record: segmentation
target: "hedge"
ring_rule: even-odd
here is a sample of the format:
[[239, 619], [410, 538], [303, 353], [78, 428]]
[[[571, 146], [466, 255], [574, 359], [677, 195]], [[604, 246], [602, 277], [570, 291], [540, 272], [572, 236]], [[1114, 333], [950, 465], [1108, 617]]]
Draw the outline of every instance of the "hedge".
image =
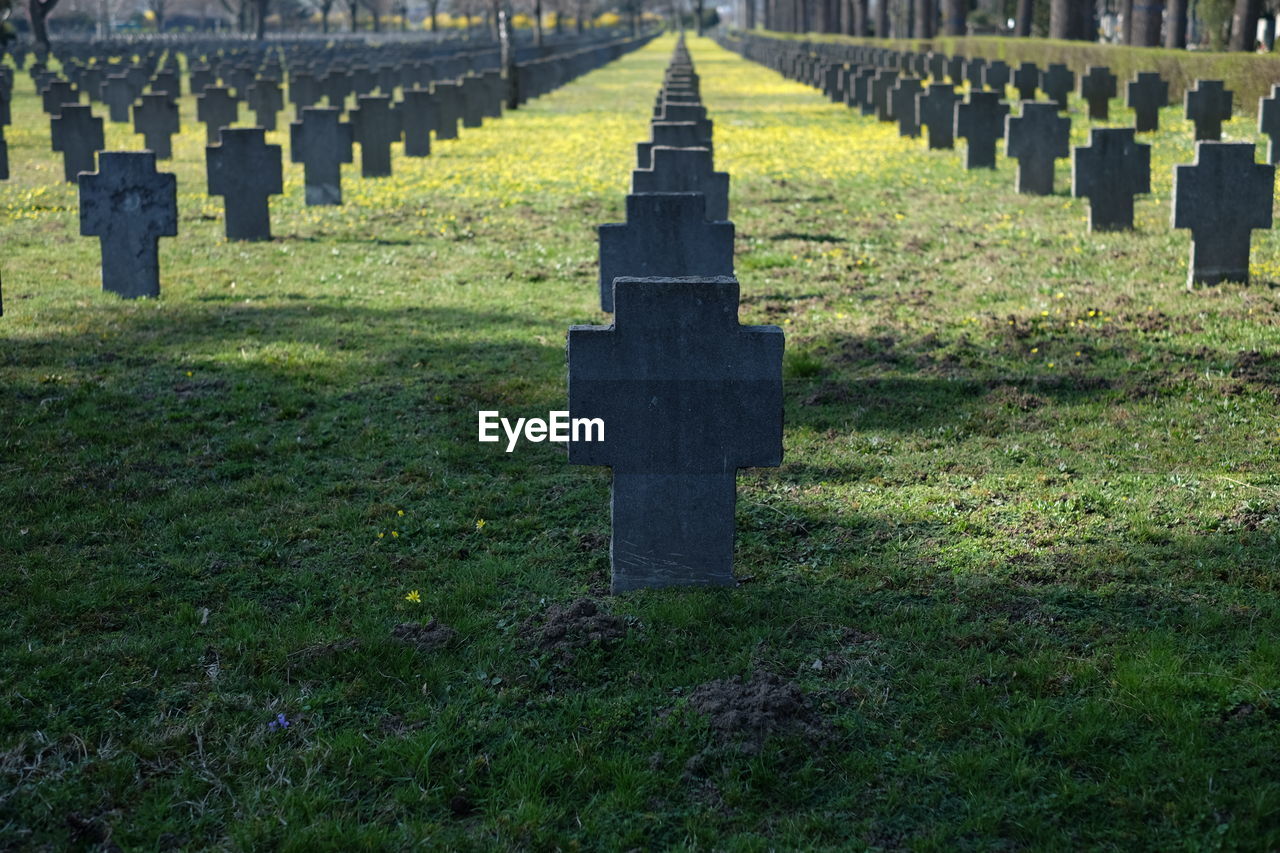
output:
[[1051, 63], [1063, 63], [1080, 76], [1090, 65], [1106, 65], [1120, 79], [1119, 94], [1124, 96], [1124, 84], [1140, 71], [1157, 71], [1169, 83], [1171, 104], [1180, 101], [1185, 91], [1199, 79], [1221, 79], [1234, 94], [1233, 107], [1238, 112], [1256, 116], [1259, 99], [1270, 94], [1272, 85], [1280, 83], [1280, 56], [1109, 45], [1086, 42], [1032, 38], [994, 37], [940, 37], [933, 39], [875, 39], [816, 33], [798, 34], [756, 30], [751, 35], [803, 42], [823, 42], [864, 45], [919, 52], [937, 51], [950, 55], [1004, 60], [1013, 68], [1025, 61], [1033, 62], [1043, 67]]

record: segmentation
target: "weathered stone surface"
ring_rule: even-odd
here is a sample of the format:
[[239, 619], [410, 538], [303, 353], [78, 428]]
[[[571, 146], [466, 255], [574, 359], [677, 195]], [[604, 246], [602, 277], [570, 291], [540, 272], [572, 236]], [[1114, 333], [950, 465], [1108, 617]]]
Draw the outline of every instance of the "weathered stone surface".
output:
[[1039, 87], [1049, 98], [1057, 103], [1060, 110], [1067, 110], [1069, 93], [1075, 88], [1075, 75], [1064, 64], [1056, 63], [1048, 66], [1041, 74]]
[[1000, 96], [993, 92], [971, 92], [967, 101], [955, 105], [954, 133], [956, 137], [965, 138], [967, 145], [965, 169], [986, 168], [995, 168], [996, 142], [1003, 137], [1004, 119], [1008, 112], [1008, 105], [1000, 100]]
[[1006, 156], [1017, 159], [1016, 182], [1017, 191], [1026, 194], [1049, 195], [1053, 193], [1055, 159], [1069, 157], [1070, 119], [1058, 114], [1057, 104], [1051, 101], [1037, 102], [1022, 102], [1022, 115], [1006, 117]]
[[301, 120], [290, 124], [291, 162], [304, 164], [305, 201], [307, 205], [338, 205], [342, 204], [341, 179], [341, 164], [353, 162], [353, 136], [351, 124], [341, 122], [341, 111], [332, 107], [308, 107], [301, 110]]
[[222, 131], [220, 144], [207, 147], [207, 175], [209, 196], [224, 196], [226, 236], [228, 240], [267, 240], [271, 238], [269, 207], [269, 195], [282, 193], [282, 158], [280, 146], [266, 144], [264, 129], [255, 128], [227, 128]]
[[1136, 142], [1135, 128], [1092, 128], [1090, 146], [1078, 146], [1073, 150], [1072, 167], [1072, 196], [1088, 198], [1090, 202], [1089, 223], [1090, 232], [1133, 229], [1134, 195], [1150, 192], [1150, 146]]
[[1253, 144], [1200, 141], [1197, 145], [1194, 164], [1174, 166], [1172, 227], [1190, 229], [1192, 234], [1191, 254], [1188, 276], [1188, 288], [1197, 283], [1214, 284], [1224, 281], [1248, 282], [1251, 229], [1271, 228], [1275, 166], [1254, 162], [1255, 148]]
[[399, 117], [393, 109], [390, 97], [385, 95], [360, 95], [357, 99], [358, 106], [351, 111], [350, 119], [354, 140], [360, 144], [362, 177], [384, 177], [392, 174], [390, 145], [400, 137], [400, 126]]
[[429, 156], [431, 152], [431, 133], [439, 123], [439, 113], [434, 96], [428, 89], [418, 88], [409, 88], [404, 91], [402, 101], [398, 106], [401, 128], [403, 135], [405, 156], [422, 157]]
[[1232, 117], [1232, 107], [1233, 93], [1225, 89], [1222, 80], [1198, 80], [1194, 89], [1188, 90], [1184, 97], [1184, 112], [1186, 119], [1192, 121], [1195, 127], [1194, 136], [1197, 141], [1204, 140], [1214, 141], [1221, 139], [1221, 124]]
[[277, 115], [283, 106], [283, 97], [279, 85], [275, 80], [265, 79], [259, 79], [248, 86], [246, 92], [246, 99], [250, 109], [254, 114], [258, 125], [266, 130], [273, 131], [277, 129]]
[[961, 97], [950, 83], [931, 83], [926, 91], [917, 96], [917, 108], [920, 121], [927, 129], [928, 148], [933, 149], [950, 149], [954, 147], [954, 134], [955, 108]]
[[639, 169], [632, 172], [631, 193], [701, 193], [705, 198], [705, 216], [708, 221], [727, 221], [729, 217], [729, 173], [715, 171], [711, 151], [706, 148], [674, 148], [659, 146], [651, 149], [651, 169]]
[[891, 93], [892, 111], [899, 127], [900, 136], [913, 138], [920, 137], [920, 122], [917, 107], [917, 97], [921, 92], [921, 81], [916, 78], [900, 78]]
[[143, 135], [146, 147], [154, 153], [157, 159], [166, 160], [172, 157], [172, 136], [180, 131], [179, 105], [163, 93], [144, 94], [133, 108], [134, 131]]
[[733, 270], [734, 225], [730, 222], [707, 222], [705, 213], [706, 197], [696, 193], [628, 194], [626, 201], [627, 221], [623, 224], [607, 224], [599, 227], [600, 288], [602, 310], [613, 312], [613, 282], [615, 278], [634, 277], [732, 276]]
[[1107, 66], [1089, 66], [1085, 75], [1080, 78], [1080, 95], [1088, 104], [1088, 112], [1091, 120], [1107, 120], [1109, 115], [1109, 102], [1117, 93], [1117, 79]]
[[1135, 111], [1135, 129], [1139, 132], [1149, 132], [1157, 130], [1159, 125], [1159, 109], [1168, 105], [1168, 83], [1156, 72], [1139, 72], [1134, 79], [1126, 85], [1126, 105]]
[[700, 147], [713, 150], [711, 140], [702, 136], [697, 122], [678, 122], [650, 121], [651, 140], [637, 143], [637, 169], [647, 169], [651, 167], [650, 151], [653, 147], [696, 148]]
[[197, 119], [206, 125], [207, 144], [218, 143], [220, 130], [229, 127], [237, 121], [239, 103], [225, 87], [209, 86], [197, 98]]
[[99, 170], [80, 175], [80, 235], [99, 237], [102, 255], [101, 274], [103, 289], [127, 298], [159, 296], [158, 237], [177, 235], [176, 179], [174, 175], [155, 172], [156, 156], [152, 151], [138, 152], [102, 152], [99, 158]]
[[51, 120], [52, 150], [63, 153], [64, 163], [64, 177], [67, 182], [76, 183], [79, 173], [93, 171], [95, 164], [95, 154], [104, 147], [103, 120], [92, 115], [91, 107], [87, 105], [68, 105], [63, 107], [61, 114]]
[[573, 464], [612, 466], [612, 592], [678, 585], [733, 585], [734, 516], [737, 468], [780, 465], [782, 457], [782, 330], [773, 326], [742, 327], [738, 323], [738, 283], [732, 278], [618, 278], [614, 284], [617, 309], [614, 326], [575, 326], [568, 334], [569, 408], [571, 418], [601, 418], [605, 426], [604, 442], [569, 441], [569, 461]]

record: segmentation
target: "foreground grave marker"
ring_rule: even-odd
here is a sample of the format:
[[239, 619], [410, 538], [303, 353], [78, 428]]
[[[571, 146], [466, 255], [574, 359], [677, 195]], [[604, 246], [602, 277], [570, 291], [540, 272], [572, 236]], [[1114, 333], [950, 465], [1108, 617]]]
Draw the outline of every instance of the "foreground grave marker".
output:
[[1074, 149], [1072, 163], [1072, 195], [1089, 199], [1089, 231], [1129, 230], [1133, 228], [1134, 195], [1150, 192], [1150, 145], [1135, 142], [1135, 128], [1092, 128], [1089, 147], [1079, 146]]
[[155, 171], [156, 156], [152, 151], [139, 152], [101, 152], [98, 171], [80, 175], [80, 232], [82, 236], [98, 236], [101, 244], [101, 275], [103, 289], [129, 299], [159, 296], [158, 237], [177, 235], [176, 179], [174, 175]]
[[208, 195], [223, 195], [225, 210], [225, 232], [228, 240], [271, 240], [269, 209], [269, 196], [283, 192], [281, 149], [279, 145], [268, 145], [265, 141], [265, 131], [261, 128], [228, 128], [221, 131], [221, 143], [207, 148], [207, 167]]
[[1248, 282], [1251, 229], [1271, 228], [1275, 166], [1254, 162], [1255, 146], [1249, 143], [1197, 142], [1194, 164], [1174, 166], [1172, 227], [1189, 229], [1193, 232], [1188, 277], [1188, 288], [1197, 283], [1214, 284], [1224, 281]]

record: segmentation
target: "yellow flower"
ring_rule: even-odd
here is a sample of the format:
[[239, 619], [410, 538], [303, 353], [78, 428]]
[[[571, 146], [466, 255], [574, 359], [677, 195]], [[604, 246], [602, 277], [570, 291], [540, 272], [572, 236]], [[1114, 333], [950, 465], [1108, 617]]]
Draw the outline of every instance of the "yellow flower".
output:
[[397, 533], [399, 532], [394, 530], [390, 532], [393, 538], [398, 538], [399, 534]]
[[405, 596], [405, 599], [411, 602], [416, 603], [420, 603], [421, 601], [419, 590], [414, 589]]
[[401, 517], [405, 514], [403, 510], [397, 510], [397, 515]]
[[486, 523], [484, 519], [478, 519], [475, 524], [476, 530], [482, 530]]
[[381, 532], [380, 531], [377, 535], [377, 538], [380, 539], [384, 538], [385, 533]]

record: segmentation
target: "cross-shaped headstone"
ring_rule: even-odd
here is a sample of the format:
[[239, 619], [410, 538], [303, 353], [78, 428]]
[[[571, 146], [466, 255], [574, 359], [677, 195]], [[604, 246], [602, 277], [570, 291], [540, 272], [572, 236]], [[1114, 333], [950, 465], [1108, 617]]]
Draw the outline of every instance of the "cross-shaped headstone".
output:
[[574, 326], [568, 332], [569, 418], [601, 419], [604, 436], [570, 433], [568, 457], [571, 464], [612, 466], [611, 589], [615, 594], [639, 588], [681, 585], [732, 585], [737, 468], [780, 465], [782, 457], [782, 361], [785, 337], [777, 326], [740, 326], [737, 319], [739, 288], [734, 278], [624, 278], [614, 282], [617, 310], [613, 326]]
[[674, 148], [658, 146], [651, 149], [652, 168], [632, 171], [631, 193], [701, 193], [705, 198], [705, 216], [708, 221], [728, 221], [729, 173], [714, 171], [711, 151], [706, 148]]
[[198, 96], [207, 88], [216, 84], [217, 78], [209, 66], [196, 65], [190, 67], [189, 82], [189, 88], [191, 93]]
[[900, 78], [891, 93], [892, 111], [898, 123], [900, 136], [913, 138], [920, 137], [920, 122], [917, 110], [917, 97], [921, 92], [921, 81], [916, 78]]
[[61, 115], [51, 120], [52, 150], [63, 153], [64, 163], [64, 177], [67, 182], [76, 183], [79, 173], [94, 170], [96, 153], [104, 148], [103, 120], [99, 117], [94, 117], [89, 105], [68, 105], [63, 108]]
[[965, 59], [960, 56], [953, 56], [948, 59], [946, 64], [947, 76], [951, 83], [955, 86], [960, 86], [965, 82], [964, 77]]
[[1008, 113], [1008, 105], [1001, 100], [997, 92], [971, 92], [967, 101], [955, 104], [954, 135], [966, 139], [967, 145], [965, 169], [986, 168], [996, 168], [996, 143], [1003, 135], [1005, 117]]
[[42, 93], [42, 105], [45, 112], [52, 117], [60, 114], [63, 105], [79, 103], [79, 92], [70, 82], [63, 80], [52, 80]]
[[655, 193], [651, 194], [629, 194], [626, 198], [626, 223], [599, 225], [599, 254], [601, 307], [606, 312], [613, 311], [613, 280], [620, 277], [683, 276], [720, 276], [733, 275], [734, 225], [727, 221], [707, 222], [705, 196], [699, 193]]
[[1196, 144], [1196, 158], [1194, 164], [1174, 166], [1172, 223], [1174, 228], [1188, 228], [1193, 233], [1187, 287], [1196, 283], [1215, 284], [1224, 281], [1248, 282], [1251, 229], [1271, 228], [1275, 166], [1255, 163], [1254, 144], [1201, 141]]
[[0, 125], [0, 180], [8, 180], [10, 176], [9, 171], [7, 142], [4, 137], [4, 125]]
[[1185, 117], [1195, 123], [1195, 140], [1219, 140], [1221, 136], [1221, 124], [1232, 117], [1232, 91], [1225, 89], [1222, 80], [1198, 80], [1194, 89], [1186, 91], [1184, 101]]
[[209, 196], [220, 195], [224, 197], [226, 236], [228, 240], [267, 240], [271, 239], [269, 207], [269, 195], [282, 193], [282, 162], [280, 145], [267, 145], [263, 128], [226, 128], [221, 131], [221, 143], [206, 147], [208, 191]]
[[1080, 96], [1088, 102], [1088, 112], [1090, 120], [1107, 120], [1109, 113], [1109, 101], [1117, 94], [1117, 79], [1107, 66], [1089, 66], [1085, 75], [1080, 78]]
[[1168, 83], [1156, 72], [1139, 72], [1134, 79], [1126, 85], [1126, 105], [1135, 111], [1135, 130], [1139, 132], [1150, 132], [1158, 129], [1159, 121], [1159, 109], [1168, 105]]
[[1064, 65], [1059, 63], [1049, 65], [1042, 73], [1039, 87], [1049, 98], [1057, 103], [1060, 110], [1067, 110], [1069, 93], [1075, 88], [1075, 74]]
[[880, 69], [872, 82], [872, 95], [876, 113], [879, 120], [886, 122], [893, 120], [892, 105], [890, 99], [890, 92], [897, 82], [899, 71], [891, 69]]
[[983, 88], [983, 74], [987, 64], [985, 59], [976, 57], [966, 59], [964, 69], [964, 77], [970, 85], [972, 91], [981, 91]]
[[179, 106], [164, 93], [144, 94], [133, 108], [134, 131], [143, 135], [147, 149], [151, 150], [160, 161], [172, 158], [171, 136], [180, 131]]
[[871, 115], [875, 110], [872, 85], [878, 70], [872, 66], [863, 66], [855, 76], [852, 82], [853, 90], [851, 94], [851, 106], [856, 105], [859, 109], [861, 115]]
[[954, 125], [955, 107], [960, 98], [951, 84], [938, 82], [930, 84], [926, 91], [917, 96], [918, 114], [921, 123], [927, 127], [928, 149], [949, 149], [954, 147]]
[[650, 121], [651, 140], [637, 143], [637, 168], [646, 169], [651, 167], [650, 150], [657, 146], [684, 148], [704, 147], [713, 150], [710, 139], [702, 136], [697, 122], [680, 122]]
[[269, 131], [274, 131], [277, 127], [277, 114], [283, 106], [283, 97], [278, 83], [271, 79], [258, 79], [247, 87], [247, 101], [250, 108], [254, 113], [257, 121], [257, 125]]
[[1010, 78], [1010, 69], [1007, 63], [1002, 60], [991, 60], [983, 70], [983, 85], [987, 88], [996, 92], [1003, 97]]
[[436, 100], [439, 118], [435, 131], [435, 137], [437, 141], [458, 138], [458, 123], [461, 117], [461, 95], [459, 86], [454, 82], [438, 81], [433, 84], [432, 90]]
[[304, 181], [305, 203], [309, 205], [338, 205], [342, 204], [341, 183], [341, 163], [352, 163], [353, 132], [350, 124], [341, 122], [341, 110], [331, 107], [308, 107], [303, 109], [299, 121], [291, 123], [291, 162], [304, 164]]
[[158, 237], [177, 235], [176, 180], [174, 174], [156, 173], [154, 152], [139, 152], [101, 152], [97, 172], [86, 173], [80, 176], [80, 232], [82, 236], [97, 236], [100, 240], [102, 259], [101, 269], [103, 289], [127, 298], [159, 296]]
[[153, 79], [151, 85], [151, 92], [165, 95], [171, 100], [176, 101], [181, 95], [181, 88], [180, 77], [176, 69], [170, 69], [159, 72]]
[[354, 140], [360, 144], [362, 177], [384, 177], [392, 174], [390, 145], [400, 137], [399, 115], [393, 110], [390, 95], [360, 95], [357, 99], [358, 106], [351, 111], [350, 118]]
[[1135, 142], [1135, 128], [1092, 128], [1089, 146], [1078, 146], [1073, 149], [1072, 166], [1072, 195], [1089, 199], [1089, 231], [1129, 230], [1133, 228], [1135, 194], [1150, 192], [1150, 145]]
[[1006, 156], [1017, 159], [1016, 184], [1018, 193], [1048, 195], [1053, 193], [1055, 159], [1069, 157], [1070, 119], [1059, 115], [1056, 103], [1051, 101], [1037, 102], [1022, 102], [1022, 115], [1006, 117]]
[[1267, 162], [1274, 164], [1280, 161], [1280, 145], [1276, 145], [1280, 137], [1280, 84], [1273, 86], [1269, 97], [1261, 98], [1259, 103], [1258, 118], [1258, 131], [1268, 137]]
[[134, 99], [133, 85], [125, 74], [109, 74], [105, 79], [102, 85], [102, 100], [107, 105], [109, 119], [113, 122], [121, 123], [129, 121], [129, 111]]
[[197, 98], [197, 119], [206, 124], [207, 144], [215, 144], [218, 140], [220, 131], [231, 126], [238, 120], [238, 102], [225, 87], [207, 86]]
[[438, 121], [438, 111], [434, 96], [427, 88], [405, 88], [403, 95], [403, 100], [398, 106], [404, 142], [404, 152], [406, 156], [415, 157], [429, 156], [431, 152], [430, 135]]
[[1034, 100], [1039, 84], [1041, 70], [1032, 62], [1022, 62], [1012, 75], [1012, 84], [1017, 91], [1019, 100]]

